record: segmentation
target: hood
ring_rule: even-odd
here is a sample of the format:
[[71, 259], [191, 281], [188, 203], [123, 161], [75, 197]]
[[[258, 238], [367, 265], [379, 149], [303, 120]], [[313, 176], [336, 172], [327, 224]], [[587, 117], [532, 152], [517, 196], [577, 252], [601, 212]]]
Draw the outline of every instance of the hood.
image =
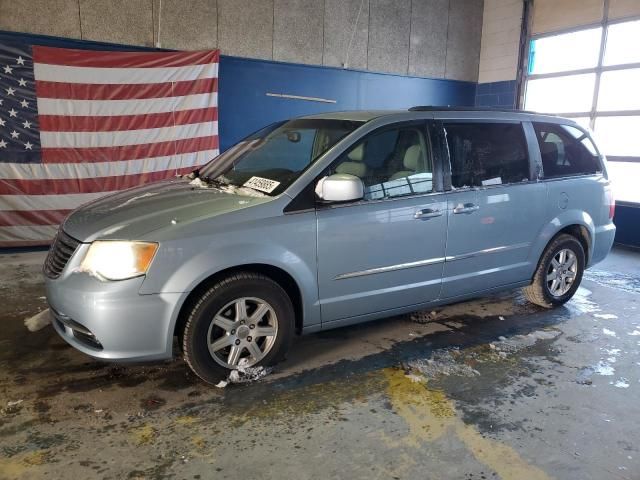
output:
[[90, 242], [97, 239], [137, 239], [150, 232], [174, 224], [184, 223], [198, 218], [208, 218], [270, 201], [274, 198], [267, 196], [254, 196], [232, 193], [215, 188], [206, 188], [190, 184], [188, 180], [174, 179], [131, 189], [103, 197], [82, 206], [70, 214], [63, 224], [64, 232], [82, 242]]

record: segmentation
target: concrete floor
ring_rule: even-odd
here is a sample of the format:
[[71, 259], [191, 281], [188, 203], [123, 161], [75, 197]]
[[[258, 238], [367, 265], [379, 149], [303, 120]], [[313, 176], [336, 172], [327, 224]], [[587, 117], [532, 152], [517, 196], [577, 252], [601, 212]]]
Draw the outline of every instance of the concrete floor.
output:
[[588, 272], [576, 297], [563, 307], [549, 312], [526, 304], [517, 291], [439, 309], [426, 325], [404, 317], [303, 337], [273, 374], [257, 382], [218, 389], [199, 383], [181, 360], [146, 366], [119, 366], [96, 362], [67, 346], [49, 327], [33, 334], [27, 331], [22, 321], [45, 307], [39, 270], [44, 253], [4, 254], [0, 263], [0, 478], [137, 478], [224, 478], [469, 479], [640, 479], [640, 253], [617, 249], [606, 261]]

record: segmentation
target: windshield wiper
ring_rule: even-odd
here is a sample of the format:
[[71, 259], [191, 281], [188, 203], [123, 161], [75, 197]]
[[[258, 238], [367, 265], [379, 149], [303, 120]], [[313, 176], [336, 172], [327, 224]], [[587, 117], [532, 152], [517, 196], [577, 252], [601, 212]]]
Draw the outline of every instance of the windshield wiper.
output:
[[213, 178], [206, 176], [202, 176], [204, 177], [198, 177], [203, 181], [208, 184], [218, 187], [227, 186], [230, 184], [223, 182], [216, 177], [217, 178]]

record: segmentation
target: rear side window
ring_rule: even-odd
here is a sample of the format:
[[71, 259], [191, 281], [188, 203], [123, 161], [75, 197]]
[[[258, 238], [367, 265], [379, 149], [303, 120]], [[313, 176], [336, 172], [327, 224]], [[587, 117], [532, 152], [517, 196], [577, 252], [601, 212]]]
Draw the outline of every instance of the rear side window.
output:
[[550, 178], [586, 174], [593, 174], [601, 171], [601, 164], [596, 150], [591, 139], [580, 129], [566, 125], [538, 123], [533, 123], [539, 145], [545, 178]]
[[521, 182], [529, 180], [529, 163], [526, 142], [521, 124], [507, 123], [456, 123], [444, 123], [451, 164], [452, 184], [453, 188], [464, 188], [476, 186], [488, 186]]

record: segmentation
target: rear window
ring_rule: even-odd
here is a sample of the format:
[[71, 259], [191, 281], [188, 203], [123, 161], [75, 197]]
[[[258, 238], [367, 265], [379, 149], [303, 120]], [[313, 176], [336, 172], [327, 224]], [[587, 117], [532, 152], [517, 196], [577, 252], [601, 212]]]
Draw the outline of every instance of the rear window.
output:
[[489, 186], [521, 182], [529, 180], [529, 163], [526, 142], [521, 124], [513, 123], [463, 123], [453, 122], [444, 124], [451, 163], [452, 183], [453, 188], [463, 188], [475, 186]]
[[601, 165], [596, 148], [589, 136], [579, 129], [568, 125], [537, 123], [533, 123], [541, 153], [544, 178], [554, 178], [574, 175], [593, 174], [602, 171]]

